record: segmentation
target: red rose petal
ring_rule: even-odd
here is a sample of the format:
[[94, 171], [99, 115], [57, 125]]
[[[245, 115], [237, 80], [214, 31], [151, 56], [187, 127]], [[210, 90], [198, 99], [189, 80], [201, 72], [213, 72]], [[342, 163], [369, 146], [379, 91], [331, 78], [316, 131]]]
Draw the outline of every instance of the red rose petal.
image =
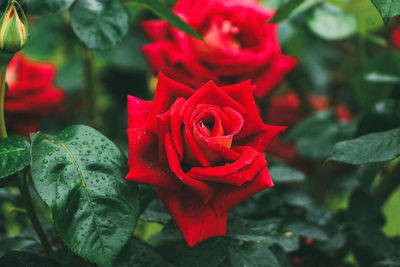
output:
[[[184, 124], [185, 126], [183, 130], [184, 132], [184, 139], [185, 157], [184, 161], [193, 166], [197, 166], [199, 164], [198, 163], [202, 166], [206, 167], [211, 165], [210, 162], [203, 151], [201, 149], [199, 145], [196, 141], [194, 136], [193, 135], [193, 123], [191, 123], [191, 118], [190, 120], [189, 116], [184, 116]], [[190, 114], [194, 111], [192, 107], [188, 109], [190, 110], [186, 110], [186, 114]]]
[[255, 96], [259, 98], [263, 97], [267, 94], [283, 80], [284, 76], [292, 70], [297, 65], [298, 61], [296, 58], [280, 54], [280, 55], [276, 56], [274, 60], [271, 64], [267, 71], [254, 82], [258, 85], [257, 86], [254, 92]]
[[260, 152], [264, 152], [268, 146], [269, 143], [280, 133], [287, 129], [287, 127], [281, 126], [279, 126], [265, 125], [264, 131], [254, 134], [246, 138], [239, 141], [238, 144], [242, 146], [250, 146]]
[[[213, 165], [218, 163], [223, 159], [232, 161], [237, 159], [240, 155], [238, 153], [230, 149], [234, 135], [235, 135], [241, 130], [243, 123], [243, 117], [236, 111], [228, 107], [221, 108], [213, 105], [199, 105], [197, 110], [193, 112], [190, 123], [193, 127], [193, 137], [208, 160]], [[204, 119], [204, 116], [212, 116], [214, 119], [214, 127], [211, 133], [207, 134], [199, 126], [200, 121]], [[222, 121], [224, 121], [225, 127], [222, 127]], [[200, 108], [200, 114], [196, 111]], [[217, 135], [217, 129], [220, 129]]]
[[189, 191], [180, 192], [179, 194], [158, 187], [156, 191], [161, 200], [167, 208], [189, 246], [192, 246], [206, 239], [217, 236], [224, 236], [226, 233], [226, 225], [228, 216], [228, 212], [221, 216], [217, 217], [212, 207], [204, 204], [196, 195], [194, 195]]
[[157, 136], [143, 129], [135, 128], [133, 129], [128, 129], [127, 131], [129, 142], [129, 157], [128, 162], [129, 172], [126, 177], [126, 179], [150, 185], [167, 188], [175, 191], [179, 190], [182, 185], [180, 184], [178, 179], [168, 166], [164, 166], [158, 162], [158, 153], [154, 153], [157, 149]]
[[232, 185], [241, 186], [245, 182], [252, 180], [266, 165], [266, 162], [264, 158], [264, 155], [260, 153], [249, 147], [245, 147], [241, 148], [237, 147], [236, 149], [240, 152], [240, 156], [235, 162], [222, 166], [201, 168], [197, 167], [193, 167], [187, 174], [187, 175], [196, 179], [213, 182], [230, 184]]
[[180, 111], [185, 101], [183, 98], [178, 98], [171, 108], [170, 117], [170, 125], [172, 137], [175, 147], [179, 155], [179, 159], [183, 159], [184, 154], [183, 143], [181, 127], [182, 124], [182, 120], [180, 116]]
[[169, 45], [169, 43], [165, 41], [161, 42], [158, 42], [149, 44], [142, 46], [142, 51], [150, 68], [153, 73], [157, 73], [163, 71], [164, 71], [165, 66], [169, 64], [166, 59], [164, 53], [164, 52]]
[[222, 90], [241, 104], [245, 108], [247, 112], [243, 115], [244, 123], [242, 129], [244, 129], [234, 137], [235, 140], [239, 140], [243, 138], [253, 134], [264, 130], [264, 124], [259, 114], [258, 110], [253, 94], [254, 88], [251, 84], [250, 80], [247, 81], [233, 85], [221, 87]]
[[168, 39], [168, 24], [166, 21], [160, 20], [146, 20], [148, 21], [143, 21], [142, 20], [141, 25], [149, 39], [154, 42], [155, 41], [159, 41], [163, 40]]
[[161, 114], [167, 111], [172, 105], [178, 97], [182, 97], [182, 98], [186, 99], [193, 95], [196, 92], [192, 89], [167, 77], [160, 72], [158, 78], [158, 83], [156, 91], [153, 102], [154, 103], [152, 111], [153, 115]]
[[176, 150], [174, 147], [171, 135], [168, 132], [165, 137], [165, 147], [170, 168], [180, 180], [184, 184], [191, 189], [201, 198], [204, 203], [207, 203], [212, 197], [214, 193], [215, 189], [210, 185], [201, 181], [195, 180], [193, 179], [183, 172], [177, 154]]
[[130, 95], [127, 96], [128, 100], [128, 128], [133, 128], [142, 127], [145, 123], [150, 112], [151, 111], [152, 103], [151, 101], [145, 101]]
[[7, 68], [7, 74], [6, 78], [10, 91], [15, 91], [15, 94], [26, 94], [26, 92], [31, 92], [40, 91], [44, 88], [52, 87], [52, 84], [55, 77], [56, 71], [56, 66], [51, 63], [45, 63], [31, 60], [20, 54], [16, 54], [10, 62]]
[[392, 40], [395, 45], [400, 52], [400, 27], [396, 27], [392, 32], [391, 37]]
[[215, 193], [215, 196], [212, 201], [212, 205], [214, 209], [218, 216], [224, 216], [230, 209], [246, 199], [251, 196], [265, 189], [274, 186], [271, 178], [266, 167], [250, 182], [244, 183], [241, 187], [231, 186], [226, 186], [219, 191]]
[[194, 107], [200, 104], [212, 104], [226, 107], [230, 107], [241, 114], [245, 114], [247, 112], [242, 105], [233, 99], [227, 94], [218, 87], [211, 81], [210, 81], [197, 90], [186, 102], [182, 108], [181, 116], [186, 112], [188, 107]]

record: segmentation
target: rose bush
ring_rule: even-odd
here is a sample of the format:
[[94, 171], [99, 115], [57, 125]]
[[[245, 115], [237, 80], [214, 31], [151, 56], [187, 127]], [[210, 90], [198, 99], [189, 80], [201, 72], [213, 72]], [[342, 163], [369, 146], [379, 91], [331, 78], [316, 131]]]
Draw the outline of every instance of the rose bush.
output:
[[[264, 121], [269, 124], [286, 126], [290, 128], [294, 126], [306, 117], [305, 106], [298, 94], [294, 91], [289, 91], [282, 94], [273, 95], [269, 101], [266, 109], [264, 113]], [[303, 170], [307, 170], [306, 163], [305, 161], [301, 159], [299, 152], [298, 152], [294, 143], [285, 141], [279, 136], [272, 140], [267, 150], [267, 154], [277, 157], [294, 166]], [[333, 106], [337, 121], [341, 123], [348, 123], [355, 117], [346, 104], [340, 103], [332, 105], [328, 97], [324, 95], [309, 94], [307, 101], [313, 112], [317, 112], [329, 109]]]
[[126, 179], [156, 186], [158, 195], [171, 214], [187, 242], [191, 246], [207, 238], [226, 234], [228, 211], [237, 204], [254, 194], [273, 185], [267, 169], [263, 152], [273, 137], [286, 128], [264, 124], [260, 117], [252, 94], [254, 88], [249, 81], [230, 86], [218, 87], [212, 82], [205, 84], [196, 91], [165, 76], [160, 74], [157, 88], [153, 102], [144, 101], [132, 96], [128, 96], [128, 111], [129, 127], [127, 131], [129, 139], [129, 156], [128, 165], [130, 169]]
[[245, 0], [201, 0], [197, 1], [185, 0], [179, 0], [173, 11], [202, 35], [204, 42], [194, 38], [174, 28], [164, 21], [159, 20], [142, 22], [144, 29], [152, 43], [144, 46], [143, 51], [151, 68], [154, 73], [162, 72], [168, 76], [196, 89], [212, 79], [218, 86], [236, 83], [251, 79], [257, 86], [254, 92], [257, 97], [263, 97], [281, 82], [287, 73], [295, 67], [297, 62], [295, 58], [282, 54], [277, 35], [278, 24], [267, 24], [275, 13], [255, 1]]
[[22, 55], [16, 55], [8, 65], [6, 79], [9, 89], [5, 96], [5, 114], [8, 129], [12, 132], [25, 136], [32, 132], [38, 131], [40, 119], [54, 112], [60, 110], [60, 106], [64, 100], [65, 96], [65, 92], [53, 84], [56, 73], [56, 67], [50, 63], [40, 62], [31, 60]]

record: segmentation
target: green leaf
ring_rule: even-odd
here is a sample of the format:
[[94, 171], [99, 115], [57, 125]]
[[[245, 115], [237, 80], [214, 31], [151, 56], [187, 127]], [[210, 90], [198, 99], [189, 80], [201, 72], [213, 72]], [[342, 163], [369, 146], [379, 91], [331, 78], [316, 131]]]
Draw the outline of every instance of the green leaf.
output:
[[291, 129], [288, 134], [284, 137], [285, 141], [293, 141], [304, 135], [308, 133], [309, 129], [316, 125], [318, 125], [325, 121], [330, 121], [335, 119], [335, 115], [333, 111], [331, 110], [325, 110], [327, 111], [323, 111], [315, 113], [306, 118]]
[[301, 182], [305, 180], [305, 175], [301, 172], [286, 165], [282, 163], [274, 163], [267, 167], [272, 178], [275, 183], [280, 183], [297, 182]]
[[389, 23], [390, 18], [400, 14], [400, 2], [397, 0], [371, 0], [374, 5], [378, 10], [385, 24]]
[[315, 239], [324, 241], [328, 240], [328, 236], [326, 232], [320, 227], [316, 225], [307, 222], [301, 221], [296, 221], [298, 222], [293, 222], [289, 223], [284, 226], [285, 231], [292, 232], [295, 234], [300, 235], [306, 237], [310, 237], [315, 238]]
[[274, 16], [269, 22], [270, 23], [277, 23], [282, 21], [289, 17], [290, 15], [293, 11], [295, 9], [302, 4], [305, 0], [290, 0], [290, 1], [280, 6], [278, 10], [276, 12]]
[[320, 159], [329, 157], [331, 151], [334, 145], [338, 142], [352, 137], [356, 129], [357, 123], [356, 119], [350, 123], [344, 124], [338, 123], [336, 116], [333, 110], [326, 110], [328, 111], [323, 111], [313, 114], [305, 119], [294, 127], [285, 138], [286, 140], [291, 141], [296, 140], [296, 147], [302, 156], [309, 159]]
[[68, 9], [73, 3], [76, 0], [26, 0], [25, 2], [30, 13], [37, 14], [53, 14], [61, 12]]
[[312, 200], [309, 195], [307, 195], [304, 191], [298, 190], [291, 190], [286, 192], [282, 195], [282, 197], [286, 203], [293, 206], [307, 209], [313, 206], [313, 204]]
[[374, 108], [373, 109], [374, 113], [389, 119], [390, 120], [396, 125], [400, 125], [400, 101], [392, 99], [386, 99], [375, 104]]
[[94, 265], [84, 259], [73, 253], [67, 248], [64, 245], [63, 247], [57, 250], [55, 255], [56, 259], [60, 262], [60, 266], [63, 267], [68, 267], [72, 266], [81, 267], [94, 267]]
[[0, 258], [0, 266], [24, 267], [56, 267], [60, 265], [56, 262], [48, 258], [42, 257], [38, 255], [26, 252], [9, 251], [5, 255]]
[[229, 254], [230, 258], [231, 266], [236, 267], [241, 267], [245, 266], [250, 267], [276, 267], [280, 266], [279, 262], [277, 258], [273, 253], [265, 244], [259, 243], [254, 243], [249, 247], [245, 249], [234, 247], [229, 247]]
[[62, 240], [73, 252], [90, 261], [103, 265], [109, 266], [131, 236], [137, 222], [139, 210], [139, 202], [137, 188], [125, 180], [126, 171], [126, 161], [124, 155], [113, 143], [100, 133], [90, 127], [80, 125], [69, 127], [56, 136], [46, 135], [40, 132], [31, 135], [32, 141], [32, 162], [31, 166], [34, 185], [40, 196], [51, 209], [53, 213], [54, 224]]
[[21, 234], [22, 235], [14, 236], [0, 236], [0, 250], [8, 251], [9, 250], [29, 251], [30, 249], [32, 252], [32, 247], [36, 246], [40, 246], [41, 250], [43, 247], [40, 243], [40, 242], [37, 238], [30, 236], [25, 236]]
[[215, 240], [211, 240], [201, 243], [197, 245], [192, 248], [188, 248], [182, 252], [180, 260], [180, 266], [203, 267], [218, 267], [223, 262], [226, 257], [227, 253], [227, 244], [222, 240], [219, 239]]
[[129, 18], [126, 10], [118, 0], [77, 0], [70, 10], [71, 18], [71, 24], [74, 31], [77, 36], [88, 48], [100, 50], [106, 50], [111, 48], [121, 41], [127, 35], [129, 27]]
[[366, 74], [365, 79], [365, 81], [371, 82], [382, 83], [392, 83], [396, 84], [400, 83], [400, 77], [398, 76], [387, 74], [380, 73], [376, 72], [374, 72]]
[[275, 9], [282, 5], [283, 1], [284, 0], [261, 0], [261, 3], [268, 8], [273, 9]]
[[[365, 108], [370, 108], [377, 102], [388, 98], [391, 92], [397, 84], [393, 82], [388, 82], [387, 75], [391, 75], [391, 78], [396, 77], [400, 77], [400, 53], [396, 50], [392, 50], [382, 51], [374, 56], [364, 64], [364, 68], [354, 74], [352, 81], [354, 85], [354, 91], [357, 101]], [[384, 73], [386, 77], [385, 79], [380, 78], [373, 81], [369, 80], [367, 82], [366, 77], [372, 73]], [[372, 78], [377, 78], [375, 74]]]
[[127, 5], [132, 4], [138, 5], [151, 11], [175, 27], [192, 36], [201, 40], [202, 38], [195, 30], [163, 4], [158, 0], [123, 0], [121, 1]]
[[374, 265], [376, 266], [399, 266], [400, 264], [400, 257], [392, 257], [394, 258], [389, 258], [379, 262]]
[[166, 209], [162, 203], [159, 199], [155, 199], [157, 200], [152, 201], [145, 210], [140, 216], [140, 220], [147, 222], [163, 222], [167, 221], [171, 219], [171, 217]]
[[333, 149], [332, 156], [328, 159], [351, 164], [364, 164], [376, 162], [383, 162], [392, 160], [400, 155], [400, 127], [389, 131], [373, 133], [350, 140], [337, 143]]
[[28, 142], [24, 139], [16, 137], [8, 137], [10, 138], [0, 139], [0, 179], [11, 175], [21, 170], [29, 165], [30, 160], [30, 156], [29, 152], [30, 146]]
[[373, 5], [370, 0], [358, 0], [356, 1], [347, 1], [346, 7], [344, 7], [344, 11], [351, 14], [355, 17], [357, 21], [358, 31], [362, 37], [365, 37], [369, 32], [378, 30], [380, 28], [384, 25], [380, 17], [379, 13]]
[[350, 37], [357, 32], [357, 22], [354, 16], [344, 13], [339, 9], [318, 8], [313, 11], [312, 15], [308, 18], [307, 23], [311, 31], [323, 39], [328, 40], [341, 40]]
[[168, 266], [167, 262], [165, 261], [163, 257], [156, 252], [152, 247], [136, 238], [131, 238], [128, 242], [122, 251], [118, 256], [113, 265], [113, 267], [161, 267]]

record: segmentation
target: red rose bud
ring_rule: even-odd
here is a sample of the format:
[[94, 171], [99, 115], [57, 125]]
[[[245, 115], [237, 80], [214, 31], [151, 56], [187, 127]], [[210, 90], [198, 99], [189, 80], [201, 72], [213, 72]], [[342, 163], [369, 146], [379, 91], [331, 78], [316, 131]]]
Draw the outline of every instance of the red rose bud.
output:
[[307, 237], [304, 242], [306, 245], [311, 245], [314, 241], [315, 240], [311, 237]]
[[28, 27], [27, 20], [21, 7], [17, 1], [13, 0], [9, 2], [6, 10], [1, 18], [0, 23], [0, 51], [9, 54], [13, 54], [22, 49], [26, 42], [28, 33]]
[[156, 186], [159, 197], [171, 214], [187, 243], [191, 246], [205, 239], [217, 236], [225, 235], [229, 210], [249, 197], [273, 185], [272, 180], [268, 172], [264, 152], [271, 140], [287, 127], [264, 125], [259, 114], [253, 95], [254, 88], [249, 81], [229, 86], [219, 87], [212, 82], [208, 82], [196, 90], [168, 78], [160, 73], [157, 87], [153, 102], [145, 101], [128, 95], [128, 123], [129, 155], [128, 164], [130, 170], [125, 179]]
[[220, 86], [242, 82], [251, 79], [256, 86], [254, 93], [256, 97], [263, 97], [281, 83], [285, 77], [297, 64], [297, 59], [283, 54], [277, 36], [278, 24], [266, 23], [274, 16], [274, 12], [256, 1], [248, 0], [178, 0], [173, 10], [178, 15], [197, 31], [203, 37], [204, 41], [196, 39], [171, 26], [167, 22], [159, 20], [144, 21], [142, 25], [151, 42], [150, 44], [143, 46], [142, 50], [150, 67], [154, 74], [160, 72], [193, 88], [197, 89], [210, 80]]
[[340, 104], [337, 105], [335, 111], [336, 111], [336, 115], [339, 122], [346, 123], [350, 122], [354, 117], [353, 113], [350, 110], [345, 104], [340, 103]]
[[319, 95], [312, 93], [308, 96], [308, 98], [310, 105], [314, 112], [322, 111], [330, 108], [330, 101], [328, 97], [324, 95]]

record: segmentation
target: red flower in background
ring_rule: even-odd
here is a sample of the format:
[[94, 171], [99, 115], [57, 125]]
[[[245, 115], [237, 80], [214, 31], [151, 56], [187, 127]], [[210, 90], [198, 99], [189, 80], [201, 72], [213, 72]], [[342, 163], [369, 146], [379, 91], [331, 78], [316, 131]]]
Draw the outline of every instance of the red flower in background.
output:
[[191, 246], [205, 239], [216, 236], [225, 235], [228, 212], [234, 206], [256, 193], [273, 185], [266, 166], [264, 151], [270, 141], [285, 128], [263, 124], [253, 97], [254, 86], [248, 81], [230, 86], [218, 87], [212, 82], [203, 85], [197, 91], [160, 74], [157, 88], [153, 102], [144, 101], [132, 96], [128, 96], [128, 115], [129, 127], [127, 131], [129, 139], [129, 156], [128, 165], [130, 170], [126, 178], [135, 181], [156, 186], [158, 195], [171, 214], [186, 241]]
[[286, 93], [274, 96], [271, 100], [268, 105], [268, 111], [266, 114], [266, 121], [271, 124], [275, 125], [279, 125], [292, 126], [302, 119], [305, 114], [303, 109], [303, 105], [299, 96], [294, 91], [290, 91]]
[[9, 90], [5, 95], [5, 112], [7, 127], [9, 131], [25, 136], [32, 132], [38, 131], [40, 119], [47, 116], [51, 113], [60, 110], [60, 106], [65, 98], [65, 93], [61, 90], [53, 85], [56, 72], [56, 68], [53, 64], [35, 61], [29, 59], [22, 55], [15, 55], [7, 67], [6, 79]]
[[[267, 110], [264, 118], [267, 123], [275, 125], [286, 125], [289, 127], [293, 126], [303, 118], [305, 114], [301, 100], [297, 93], [293, 91], [289, 91], [288, 93], [273, 96], [268, 104]], [[272, 140], [271, 144], [268, 146], [267, 153], [274, 156], [284, 160], [289, 163], [297, 165], [299, 160], [300, 156], [294, 144], [292, 143], [284, 142], [279, 136]]]
[[392, 41], [399, 51], [400, 51], [400, 26], [398, 27], [397, 27], [392, 31], [391, 36]]
[[263, 97], [281, 82], [287, 73], [291, 71], [298, 62], [295, 58], [282, 54], [277, 35], [278, 24], [267, 24], [275, 13], [256, 1], [244, 0], [179, 0], [174, 8], [174, 12], [201, 34], [205, 41], [198, 40], [174, 28], [163, 21], [159, 20], [142, 22], [144, 29], [152, 43], [144, 46], [143, 51], [151, 68], [154, 73], [162, 72], [168, 76], [196, 89], [210, 80], [214, 81], [219, 86], [232, 84], [251, 79], [257, 87], [254, 92], [257, 97]]
[[[297, 93], [293, 91], [290, 91], [283, 94], [274, 95], [270, 100], [266, 109], [264, 119], [268, 124], [279, 125], [284, 125], [291, 127], [302, 120], [306, 114], [301, 100]], [[305, 162], [301, 161], [300, 156], [293, 142], [284, 142], [280, 136], [274, 138], [268, 147], [267, 152], [269, 154], [277, 157], [301, 169], [306, 170], [307, 168]], [[313, 111], [316, 112], [322, 111], [330, 108], [331, 104], [329, 98], [323, 95], [309, 94], [308, 101]], [[345, 123], [350, 122], [354, 116], [348, 107], [344, 103], [340, 103], [335, 106], [335, 111], [338, 122]]]

